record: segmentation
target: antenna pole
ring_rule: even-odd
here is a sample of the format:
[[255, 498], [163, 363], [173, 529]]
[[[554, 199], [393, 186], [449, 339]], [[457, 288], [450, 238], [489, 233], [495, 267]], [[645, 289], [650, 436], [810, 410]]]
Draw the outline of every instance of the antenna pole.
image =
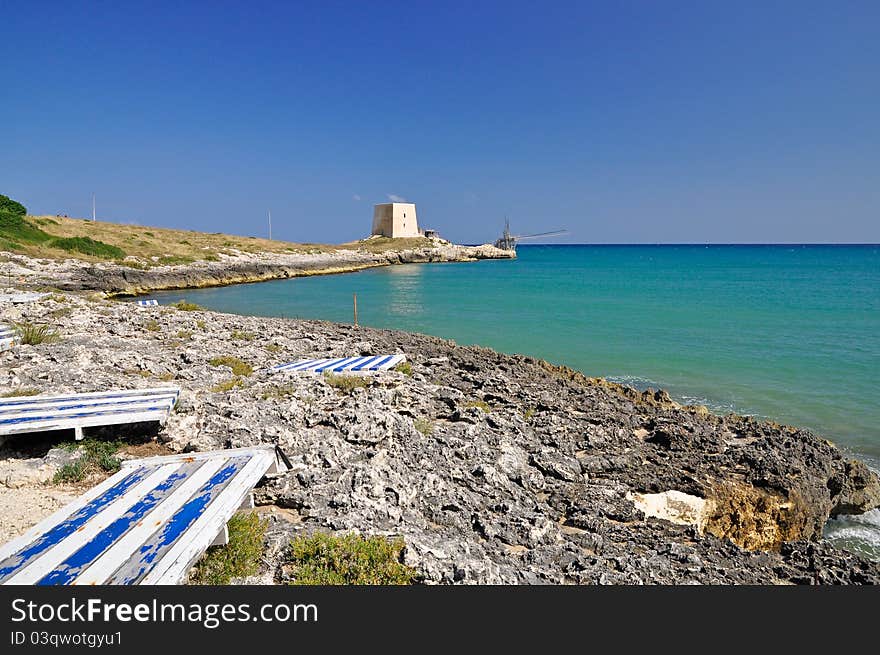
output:
[[269, 240], [272, 240], [272, 235], [271, 214], [271, 210], [268, 210], [268, 236]]
[[92, 196], [92, 222], [96, 221], [96, 211], [95, 198], [95, 194], [93, 191]]

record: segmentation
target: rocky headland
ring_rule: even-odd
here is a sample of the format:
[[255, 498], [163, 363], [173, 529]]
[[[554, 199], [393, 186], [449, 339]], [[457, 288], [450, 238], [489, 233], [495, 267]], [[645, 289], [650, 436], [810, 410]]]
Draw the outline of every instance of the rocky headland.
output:
[[[2, 306], [2, 321], [52, 325], [59, 340], [0, 352], [0, 393], [83, 391], [173, 385], [182, 387], [181, 402], [152, 444], [159, 451], [203, 450], [271, 443], [282, 447], [294, 468], [257, 488], [258, 509], [271, 519], [261, 576], [249, 582], [284, 582], [283, 548], [294, 533], [349, 531], [403, 537], [405, 560], [429, 583], [548, 583], [703, 584], [879, 583], [880, 565], [835, 548], [822, 538], [823, 526], [831, 515], [862, 513], [880, 505], [880, 481], [863, 463], [849, 459], [830, 443], [808, 431], [677, 404], [664, 391], [641, 392], [528, 357], [503, 354], [427, 336], [314, 321], [258, 318], [162, 307], [146, 308], [83, 293], [56, 293], [35, 302]], [[53, 444], [23, 436], [8, 440], [0, 457], [1, 496], [20, 498], [19, 511], [32, 524], [65, 498], [50, 481], [62, 458]], [[300, 358], [384, 353], [404, 352], [411, 367], [365, 378], [366, 386], [348, 389], [321, 375], [268, 374], [266, 367]], [[68, 281], [75, 288], [105, 288], [106, 273]], [[249, 366], [235, 372], [210, 360], [231, 354]], [[3, 524], [2, 541], [29, 526]], [[121, 280], [106, 290], [144, 288], [142, 279], [125, 288]], [[128, 437], [127, 428], [113, 429], [114, 437]]]
[[161, 290], [210, 287], [304, 276], [351, 272], [379, 266], [406, 264], [473, 261], [483, 259], [510, 259], [516, 256], [514, 251], [502, 250], [491, 245], [469, 246], [457, 245], [438, 239], [425, 241], [431, 243], [422, 247], [380, 249], [377, 253], [365, 248], [334, 249], [316, 248], [314, 252], [246, 252], [231, 248], [215, 256], [213, 260], [201, 260], [174, 265], [157, 265], [144, 268], [133, 266], [139, 262], [113, 261], [89, 262], [73, 258], [63, 260], [43, 259], [7, 252], [0, 259], [0, 278], [30, 289], [50, 288], [64, 290], [82, 290], [131, 295]]

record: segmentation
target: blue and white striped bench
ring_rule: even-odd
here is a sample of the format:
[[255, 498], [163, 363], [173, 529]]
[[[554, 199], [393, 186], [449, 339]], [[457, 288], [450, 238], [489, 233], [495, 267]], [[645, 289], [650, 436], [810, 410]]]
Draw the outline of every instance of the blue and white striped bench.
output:
[[154, 299], [150, 299], [146, 300], [139, 300], [135, 301], [135, 304], [140, 307], [158, 306], [158, 300]]
[[290, 468], [287, 458], [276, 446], [268, 446], [155, 457], [124, 462], [121, 470], [14, 540], [0, 547], [0, 584], [38, 585], [153, 584], [178, 584], [185, 580], [188, 571], [209, 546], [226, 544], [228, 539], [227, 522], [239, 508], [253, 507], [252, 489], [265, 475], [284, 472]]
[[180, 388], [165, 388], [118, 390], [104, 392], [0, 398], [0, 436], [65, 429], [74, 429], [76, 439], [83, 439], [82, 428], [152, 421], [164, 423], [180, 395]]
[[18, 336], [17, 332], [14, 327], [4, 324], [0, 324], [0, 351], [2, 351], [11, 348], [16, 343]]
[[305, 359], [272, 367], [268, 372], [313, 373], [321, 373], [326, 372], [360, 374], [392, 369], [407, 359], [402, 353], [393, 355], [386, 355], [317, 359]]

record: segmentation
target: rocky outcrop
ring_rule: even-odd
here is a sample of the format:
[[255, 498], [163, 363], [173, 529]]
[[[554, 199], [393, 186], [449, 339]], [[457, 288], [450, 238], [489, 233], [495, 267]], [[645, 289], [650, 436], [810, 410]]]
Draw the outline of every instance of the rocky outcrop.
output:
[[310, 253], [237, 253], [233, 255], [221, 254], [218, 261], [201, 261], [173, 266], [159, 266], [143, 269], [112, 262], [94, 264], [72, 259], [61, 262], [32, 259], [22, 255], [3, 253], [6, 261], [0, 261], [0, 276], [15, 277], [22, 283], [26, 282], [31, 288], [48, 286], [56, 289], [98, 291], [110, 294], [136, 294], [159, 290], [210, 287], [304, 276], [351, 272], [373, 267], [398, 264], [462, 262], [484, 259], [506, 259], [515, 257], [515, 252], [502, 250], [490, 245], [466, 246], [437, 242], [434, 247], [397, 250], [375, 253], [364, 250], [340, 250]]
[[[808, 431], [732, 415], [718, 417], [699, 407], [681, 406], [662, 392], [640, 392], [527, 357], [506, 355], [427, 336], [327, 323], [178, 311], [169, 307], [137, 309], [126, 303], [54, 296], [12, 309], [8, 320], [39, 320], [51, 312], [63, 340], [0, 354], [0, 393], [23, 386], [55, 391], [176, 384], [183, 389], [180, 405], [159, 436], [173, 450], [194, 450], [278, 443], [292, 460], [292, 471], [258, 488], [258, 503], [273, 510], [264, 580], [280, 574], [282, 545], [294, 533], [317, 531], [351, 531], [404, 537], [406, 561], [431, 583], [878, 583], [880, 565], [836, 549], [822, 539], [823, 524], [834, 514], [865, 511], [880, 504], [878, 476]], [[370, 377], [368, 386], [343, 393], [321, 376], [270, 375], [266, 367], [305, 356], [336, 356], [404, 351], [413, 369]], [[232, 353], [257, 369], [230, 390], [232, 371], [209, 360]]]

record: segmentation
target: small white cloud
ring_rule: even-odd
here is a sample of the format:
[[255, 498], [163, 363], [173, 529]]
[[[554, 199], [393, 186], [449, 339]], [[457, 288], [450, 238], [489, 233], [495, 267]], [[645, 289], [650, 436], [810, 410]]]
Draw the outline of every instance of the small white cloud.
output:
[[361, 196], [358, 194], [354, 194], [351, 198], [355, 201], [359, 201], [361, 200]]
[[407, 202], [407, 201], [404, 197], [394, 194], [387, 194], [387, 198], [392, 202]]

